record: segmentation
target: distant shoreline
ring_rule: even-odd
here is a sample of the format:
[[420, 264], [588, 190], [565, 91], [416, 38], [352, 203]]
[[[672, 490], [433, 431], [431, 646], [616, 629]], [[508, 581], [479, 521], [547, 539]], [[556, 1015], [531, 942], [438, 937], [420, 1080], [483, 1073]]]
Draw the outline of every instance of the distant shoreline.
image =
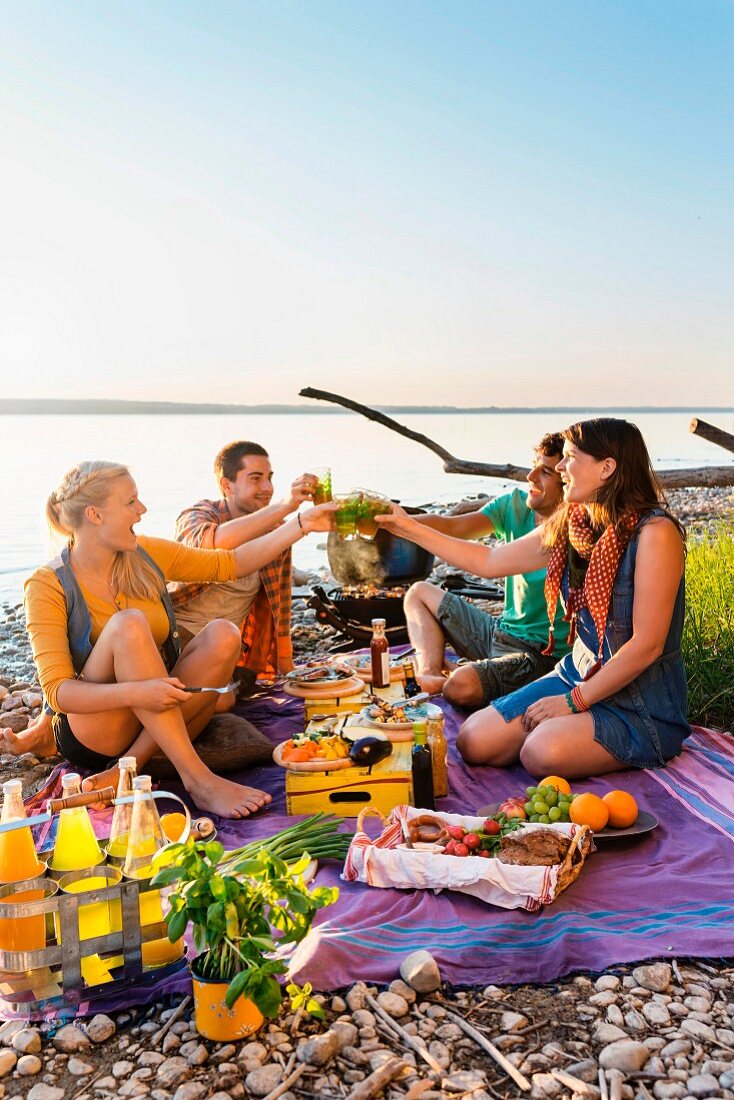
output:
[[[275, 404], [244, 405], [240, 404], [189, 403], [88, 399], [44, 399], [0, 399], [0, 416], [23, 415], [210, 415], [244, 414], [251, 415], [351, 415], [350, 410], [310, 404], [297, 405]], [[374, 405], [375, 409], [388, 414], [459, 414], [488, 415], [546, 413], [680, 413], [692, 415], [699, 412], [732, 413], [734, 407], [696, 406], [695, 410], [690, 406], [578, 406], [510, 407], [488, 406], [466, 407], [427, 405]]]

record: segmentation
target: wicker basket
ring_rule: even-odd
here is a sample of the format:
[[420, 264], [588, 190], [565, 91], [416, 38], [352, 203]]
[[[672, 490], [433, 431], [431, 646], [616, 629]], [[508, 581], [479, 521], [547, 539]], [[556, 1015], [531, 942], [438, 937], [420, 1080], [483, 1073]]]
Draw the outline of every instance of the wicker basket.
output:
[[[521, 908], [534, 911], [553, 901], [576, 880], [591, 849], [592, 833], [588, 826], [527, 824], [522, 827], [529, 830], [550, 829], [570, 838], [571, 844], [562, 862], [552, 866], [517, 866], [478, 857], [450, 858], [438, 853], [408, 849], [403, 842], [409, 820], [425, 811], [408, 806], [398, 806], [387, 819], [378, 809], [364, 808], [357, 820], [357, 830], [350, 846], [342, 877], [346, 881], [361, 881], [369, 885], [382, 888], [447, 890], [465, 893], [504, 908]], [[460, 825], [468, 830], [480, 829], [483, 819], [453, 814], [439, 814], [447, 825]], [[364, 830], [364, 822], [368, 815], [377, 816], [384, 825], [380, 836], [372, 840]]]

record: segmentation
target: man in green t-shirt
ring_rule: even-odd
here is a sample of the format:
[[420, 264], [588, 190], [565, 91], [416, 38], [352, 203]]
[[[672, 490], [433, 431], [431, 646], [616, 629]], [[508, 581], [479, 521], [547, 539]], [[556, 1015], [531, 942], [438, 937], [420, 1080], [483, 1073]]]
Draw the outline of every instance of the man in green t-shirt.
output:
[[[503, 614], [497, 619], [467, 600], [424, 581], [413, 585], [405, 597], [405, 612], [410, 639], [416, 650], [416, 674], [421, 687], [432, 694], [442, 692], [450, 703], [466, 708], [482, 707], [549, 672], [567, 651], [568, 624], [564, 623], [560, 606], [555, 619], [556, 645], [553, 658], [543, 656], [541, 651], [547, 643], [549, 626], [544, 593], [545, 569], [528, 574], [507, 577]], [[515, 489], [496, 498], [478, 511], [458, 516], [420, 516], [417, 521], [450, 536], [467, 539], [494, 536], [508, 542], [523, 537], [555, 512], [562, 499], [562, 482], [554, 467], [562, 459], [563, 437], [557, 433], [545, 435], [536, 447], [533, 466], [528, 475], [528, 490]], [[444, 652], [447, 641], [465, 662], [449, 674], [444, 670]]]

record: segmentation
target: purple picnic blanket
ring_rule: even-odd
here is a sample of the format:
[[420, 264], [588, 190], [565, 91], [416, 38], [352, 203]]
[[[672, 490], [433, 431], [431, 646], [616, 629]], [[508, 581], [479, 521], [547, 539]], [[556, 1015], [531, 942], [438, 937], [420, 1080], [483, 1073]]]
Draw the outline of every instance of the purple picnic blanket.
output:
[[[599, 794], [623, 787], [660, 823], [652, 832], [633, 838], [599, 842], [579, 878], [555, 903], [538, 912], [498, 909], [464, 895], [416, 890], [379, 889], [340, 881], [338, 865], [321, 864], [316, 883], [340, 886], [339, 902], [319, 913], [311, 933], [292, 955], [291, 977], [325, 991], [347, 986], [358, 979], [385, 984], [394, 978], [405, 955], [421, 947], [432, 952], [445, 980], [456, 985], [547, 981], [578, 971], [600, 971], [612, 965], [662, 956], [734, 956], [734, 740], [727, 735], [696, 727], [681, 755], [663, 770], [623, 772], [574, 785]], [[502, 770], [466, 766], [454, 747], [463, 714], [442, 701], [449, 745], [449, 795], [437, 808], [464, 814], [522, 791], [532, 781], [522, 767]], [[269, 791], [274, 799], [268, 810], [243, 821], [216, 820], [219, 838], [229, 848], [278, 831], [294, 821], [286, 815], [283, 770], [275, 766], [255, 769], [239, 778]], [[248, 701], [238, 710], [278, 744], [304, 725], [303, 703], [276, 691]], [[116, 1008], [189, 987], [187, 975], [180, 973], [158, 983], [153, 991], [132, 990], [77, 1007], [77, 1014]]]
[[[576, 882], [551, 905], [537, 913], [496, 908], [457, 893], [383, 889], [339, 881], [339, 868], [323, 866], [316, 881], [340, 886], [340, 901], [320, 913], [310, 935], [293, 955], [291, 976], [323, 990], [339, 988], [360, 978], [379, 983], [392, 981], [405, 954], [420, 948], [428, 949], [438, 961], [443, 978], [454, 984], [515, 983], [554, 979], [578, 970], [600, 971], [611, 965], [660, 956], [734, 956], [734, 739], [699, 727], [687, 741], [683, 753], [665, 769], [650, 771], [631, 770], [574, 785], [601, 795], [614, 788], [626, 788], [659, 823], [654, 831], [634, 838], [600, 841]], [[454, 741], [464, 715], [441, 700], [449, 745], [449, 795], [437, 808], [464, 814], [522, 791], [533, 781], [520, 765], [511, 769], [468, 767], [458, 755]], [[220, 839], [242, 842], [242, 838], [262, 835], [287, 823], [282, 776], [263, 769], [249, 779], [273, 793], [272, 810], [246, 824], [221, 822]], [[302, 704], [279, 695], [252, 703], [243, 714], [280, 742], [302, 725]]]

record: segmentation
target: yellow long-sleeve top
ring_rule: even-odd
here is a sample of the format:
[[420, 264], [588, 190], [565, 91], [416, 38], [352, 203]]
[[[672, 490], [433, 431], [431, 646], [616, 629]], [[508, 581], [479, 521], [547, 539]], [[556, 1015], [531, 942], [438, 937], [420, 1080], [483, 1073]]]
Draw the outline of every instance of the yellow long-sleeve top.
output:
[[[44, 566], [33, 573], [24, 584], [24, 596], [27, 627], [40, 682], [47, 701], [55, 711], [60, 711], [57, 698], [60, 685], [66, 680], [76, 678], [67, 636], [67, 607], [63, 588], [53, 569]], [[139, 536], [138, 543], [157, 564], [167, 581], [200, 582], [225, 582], [236, 579], [236, 562], [234, 552], [223, 549], [195, 549], [170, 540]], [[91, 617], [91, 643], [96, 642], [104, 626], [118, 610], [133, 608], [144, 612], [157, 646], [162, 646], [170, 632], [168, 619], [162, 600], [139, 600], [120, 594], [117, 606], [92, 594], [79, 583]]]

